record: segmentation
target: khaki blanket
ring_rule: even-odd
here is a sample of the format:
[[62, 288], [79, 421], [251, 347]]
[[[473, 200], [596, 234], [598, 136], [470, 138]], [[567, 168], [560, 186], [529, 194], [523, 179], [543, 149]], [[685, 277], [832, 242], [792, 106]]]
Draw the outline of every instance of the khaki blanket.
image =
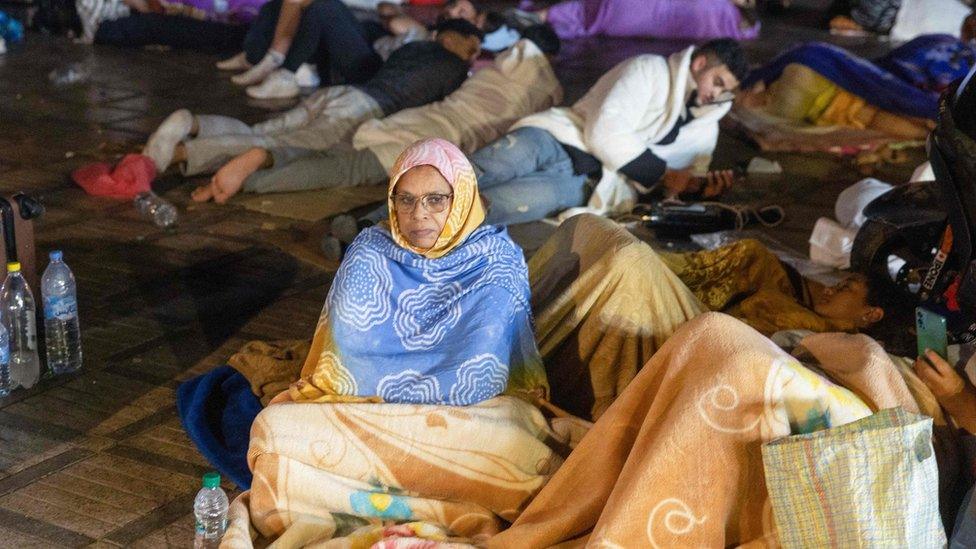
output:
[[[490, 547], [546, 547], [556, 545], [606, 547], [723, 547], [746, 544], [776, 546], [775, 528], [766, 492], [760, 448], [764, 442], [783, 436], [844, 424], [869, 415], [873, 411], [853, 393], [812, 372], [747, 325], [719, 313], [708, 313], [686, 323], [660, 349], [590, 431], [563, 466], [510, 529], [491, 539]], [[827, 360], [824, 369], [844, 370], [855, 391], [875, 403], [916, 406], [893, 367], [894, 376], [881, 373], [872, 365], [861, 369], [854, 364], [864, 353], [850, 353], [848, 361]], [[849, 340], [848, 352], [873, 340]], [[809, 342], [821, 353], [823, 340]], [[882, 383], [859, 383], [883, 378]]]
[[586, 213], [567, 219], [528, 263], [538, 346], [547, 367], [553, 402], [580, 417], [599, 418], [616, 397], [621, 394], [642, 367], [681, 324], [707, 310], [649, 246], [612, 221]]
[[250, 490], [232, 504], [232, 522], [221, 547], [250, 548], [259, 536], [272, 539], [285, 535], [284, 545], [305, 545], [344, 536], [333, 543], [347, 544], [373, 527], [386, 521], [430, 523], [429, 531], [447, 531], [473, 542], [482, 542], [514, 520], [569, 454], [568, 435], [555, 432], [537, 408], [514, 397], [501, 396], [474, 406], [460, 407], [420, 405], [288, 403], [272, 404], [260, 413], [252, 427], [248, 463], [255, 476]]

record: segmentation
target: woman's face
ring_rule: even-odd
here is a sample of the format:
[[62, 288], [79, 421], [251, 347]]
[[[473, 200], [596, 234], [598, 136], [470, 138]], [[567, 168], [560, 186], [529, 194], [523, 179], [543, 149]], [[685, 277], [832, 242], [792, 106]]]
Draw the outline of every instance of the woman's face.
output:
[[410, 169], [399, 178], [393, 192], [393, 201], [396, 218], [401, 234], [416, 248], [425, 250], [433, 247], [441, 233], [449, 215], [452, 198], [452, 187], [436, 168], [428, 165], [422, 165]]

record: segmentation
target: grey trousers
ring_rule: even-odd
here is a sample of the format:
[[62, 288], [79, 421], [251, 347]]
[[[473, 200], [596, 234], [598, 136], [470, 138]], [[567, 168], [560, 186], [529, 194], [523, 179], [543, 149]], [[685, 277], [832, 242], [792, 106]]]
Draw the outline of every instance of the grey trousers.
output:
[[199, 130], [197, 137], [184, 143], [187, 159], [182, 168], [184, 174], [189, 176], [214, 172], [229, 160], [253, 147], [271, 149], [281, 147], [297, 147], [315, 150], [327, 149], [337, 144], [350, 141], [353, 134], [362, 122], [374, 118], [382, 117], [383, 113], [376, 101], [367, 94], [351, 86], [333, 86], [315, 92], [299, 105], [279, 116], [252, 126], [233, 118], [214, 115], [197, 115]]
[[245, 180], [243, 188], [245, 192], [263, 193], [300, 191], [349, 186], [356, 186], [382, 183], [388, 179], [388, 173], [371, 149], [355, 150], [348, 146], [319, 151], [289, 147], [271, 149], [274, 164], [272, 168], [255, 172]]

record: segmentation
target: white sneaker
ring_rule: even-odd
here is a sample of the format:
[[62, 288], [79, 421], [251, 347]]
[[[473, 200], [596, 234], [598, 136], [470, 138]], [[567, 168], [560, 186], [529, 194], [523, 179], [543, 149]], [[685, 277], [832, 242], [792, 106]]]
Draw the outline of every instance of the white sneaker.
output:
[[296, 83], [302, 88], [316, 88], [320, 86], [321, 81], [316, 68], [314, 65], [306, 63], [301, 65], [295, 73]]
[[251, 68], [253, 66], [247, 61], [245, 52], [240, 52], [240, 53], [229, 58], [216, 63], [216, 69], [223, 71], [244, 71]]
[[285, 69], [278, 69], [272, 73], [260, 84], [255, 86], [251, 86], [246, 89], [247, 95], [255, 99], [285, 99], [297, 97], [300, 93], [300, 88], [294, 73]]
[[280, 55], [273, 55], [274, 52], [269, 52], [259, 63], [243, 73], [231, 77], [231, 81], [235, 84], [242, 86], [251, 86], [262, 82], [273, 72], [280, 67], [284, 57]]

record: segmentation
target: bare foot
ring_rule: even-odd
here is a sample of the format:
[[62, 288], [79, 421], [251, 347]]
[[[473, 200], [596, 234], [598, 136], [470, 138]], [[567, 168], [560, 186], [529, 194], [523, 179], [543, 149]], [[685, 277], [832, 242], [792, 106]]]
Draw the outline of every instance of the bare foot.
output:
[[851, 18], [847, 16], [839, 15], [841, 16], [836, 16], [830, 20], [829, 25], [830, 32], [837, 34], [858, 35], [867, 33], [863, 27]]
[[198, 188], [191, 195], [193, 200], [199, 202], [205, 202], [212, 199], [219, 204], [223, 204], [240, 191], [246, 179], [263, 166], [269, 157], [268, 150], [260, 148], [253, 148], [231, 160], [216, 172], [209, 184]]

